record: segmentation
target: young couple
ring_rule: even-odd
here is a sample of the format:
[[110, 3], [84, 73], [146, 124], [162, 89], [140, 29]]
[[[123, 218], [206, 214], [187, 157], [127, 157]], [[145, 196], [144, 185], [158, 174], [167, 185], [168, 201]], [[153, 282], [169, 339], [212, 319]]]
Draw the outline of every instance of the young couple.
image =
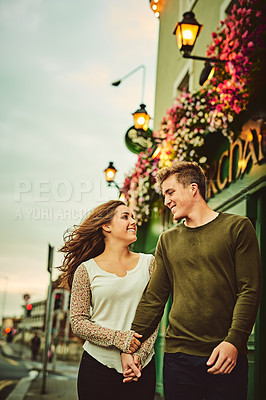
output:
[[165, 400], [245, 400], [247, 396], [248, 368], [247, 357], [247, 341], [255, 321], [261, 294], [261, 269], [257, 238], [251, 222], [245, 217], [215, 212], [209, 208], [205, 200], [205, 175], [197, 163], [183, 162], [175, 166], [161, 170], [157, 176], [166, 204], [171, 210], [175, 221], [185, 219], [182, 223], [163, 233], [158, 240], [155, 258], [149, 254], [136, 254], [127, 247], [136, 240], [137, 227], [134, 217], [124, 203], [119, 201], [110, 201], [98, 207], [86, 218], [84, 222], [65, 237], [65, 244], [60, 250], [65, 253], [62, 268], [64, 281], [71, 289], [71, 321], [73, 332], [85, 341], [78, 377], [78, 392], [80, 400], [91, 399], [104, 400], [108, 398], [154, 400], [155, 385], [154, 344], [165, 304], [171, 294], [172, 302], [166, 338], [164, 365], [164, 386]]

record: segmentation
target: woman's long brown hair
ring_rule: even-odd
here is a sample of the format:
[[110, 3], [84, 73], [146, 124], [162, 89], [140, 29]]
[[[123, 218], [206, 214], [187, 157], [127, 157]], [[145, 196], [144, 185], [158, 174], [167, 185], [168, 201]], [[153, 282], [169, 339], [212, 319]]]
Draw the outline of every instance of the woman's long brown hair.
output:
[[58, 251], [65, 253], [62, 265], [57, 268], [63, 272], [60, 277], [60, 286], [71, 288], [74, 274], [78, 266], [84, 262], [99, 255], [104, 251], [105, 245], [104, 236], [102, 228], [103, 225], [110, 223], [115, 213], [117, 207], [126, 203], [118, 200], [112, 200], [95, 208], [89, 215], [80, 225], [76, 225], [71, 229], [67, 230], [64, 235], [64, 244]]

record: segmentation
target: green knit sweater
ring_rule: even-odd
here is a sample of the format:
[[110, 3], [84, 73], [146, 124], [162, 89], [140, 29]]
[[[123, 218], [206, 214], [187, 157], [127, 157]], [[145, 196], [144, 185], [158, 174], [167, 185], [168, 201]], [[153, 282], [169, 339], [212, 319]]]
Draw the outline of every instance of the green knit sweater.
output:
[[166, 333], [166, 346], [165, 351], [170, 353], [179, 352], [196, 355], [208, 356], [214, 348], [222, 341], [227, 341], [236, 346], [240, 353], [245, 353], [247, 349], [246, 344], [255, 320], [261, 296], [262, 281], [261, 266], [257, 237], [254, 229], [248, 218], [230, 214], [220, 213], [215, 219], [204, 225], [194, 228], [186, 227], [183, 223], [161, 234], [156, 249], [154, 272], [138, 306], [132, 326], [133, 330], [143, 335], [143, 340], [149, 337], [156, 328], [163, 314], [165, 304], [170, 294], [172, 295], [172, 305], [169, 315], [169, 324]]

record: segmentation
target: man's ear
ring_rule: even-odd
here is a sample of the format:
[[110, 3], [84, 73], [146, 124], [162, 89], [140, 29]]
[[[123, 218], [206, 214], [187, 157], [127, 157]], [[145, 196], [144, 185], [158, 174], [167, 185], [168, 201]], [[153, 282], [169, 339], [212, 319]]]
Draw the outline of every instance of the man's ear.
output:
[[107, 233], [111, 232], [111, 230], [110, 225], [103, 225], [102, 228], [105, 234], [105, 231]]
[[197, 194], [198, 190], [198, 185], [196, 183], [192, 183], [191, 186], [192, 195], [195, 196]]

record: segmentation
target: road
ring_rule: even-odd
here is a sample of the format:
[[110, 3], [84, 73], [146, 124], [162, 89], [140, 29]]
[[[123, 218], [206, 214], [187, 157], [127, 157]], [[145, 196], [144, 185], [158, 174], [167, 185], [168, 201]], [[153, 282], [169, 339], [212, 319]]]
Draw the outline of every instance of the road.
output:
[[13, 390], [19, 379], [28, 375], [28, 370], [23, 361], [16, 359], [12, 357], [8, 357], [0, 354], [0, 400], [4, 400], [12, 390]]

